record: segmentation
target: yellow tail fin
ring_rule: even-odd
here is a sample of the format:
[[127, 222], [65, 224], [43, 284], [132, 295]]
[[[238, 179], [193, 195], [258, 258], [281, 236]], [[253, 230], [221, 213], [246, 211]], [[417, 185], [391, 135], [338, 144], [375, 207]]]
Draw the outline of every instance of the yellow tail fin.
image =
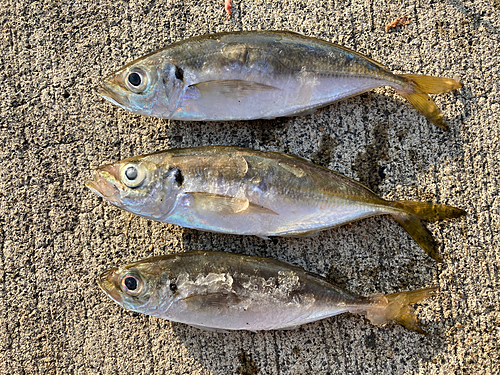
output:
[[395, 201], [391, 202], [391, 206], [400, 208], [404, 210], [408, 213], [416, 216], [425, 221], [431, 221], [431, 222], [460, 217], [466, 215], [466, 211], [462, 210], [462, 209], [451, 206], [429, 202], [401, 201]]
[[404, 74], [400, 75], [410, 84], [410, 90], [398, 90], [398, 93], [404, 97], [420, 112], [431, 122], [443, 130], [449, 130], [442, 113], [428, 94], [435, 94], [444, 93], [454, 89], [462, 88], [462, 83], [450, 78], [439, 77], [435, 77], [423, 75]]
[[426, 333], [422, 328], [422, 324], [418, 320], [411, 305], [429, 297], [433, 296], [438, 289], [437, 287], [432, 287], [413, 291], [397, 293], [386, 295], [379, 295], [371, 297], [372, 302], [366, 310], [368, 319], [374, 324], [378, 325], [382, 325], [390, 321], [394, 321], [409, 329], [425, 335]]
[[403, 211], [399, 213], [393, 213], [392, 216], [424, 250], [430, 257], [439, 262], [444, 261], [438, 251], [438, 247], [431, 233], [425, 226], [422, 221], [436, 221], [453, 218], [457, 218], [467, 214], [464, 210], [450, 206], [428, 202], [395, 201], [388, 204]]

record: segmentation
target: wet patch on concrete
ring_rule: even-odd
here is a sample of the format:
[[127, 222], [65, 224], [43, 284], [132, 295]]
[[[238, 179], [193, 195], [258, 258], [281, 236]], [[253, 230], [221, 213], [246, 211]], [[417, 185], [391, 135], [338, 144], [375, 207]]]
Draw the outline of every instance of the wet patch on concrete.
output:
[[330, 268], [328, 272], [325, 276], [329, 281], [345, 289], [349, 281], [348, 277], [341, 271], [343, 270], [339, 270], [335, 264], [330, 267]]
[[319, 151], [311, 155], [311, 160], [315, 163], [324, 167], [328, 168], [333, 150], [338, 146], [338, 142], [329, 135], [329, 134], [324, 133], [320, 141], [320, 146]]
[[386, 162], [389, 158], [388, 137], [385, 123], [380, 123], [375, 126], [372, 133], [373, 137], [373, 142], [365, 147], [366, 151], [363, 153], [359, 153], [352, 164], [352, 169], [357, 175], [360, 182], [368, 187], [375, 192], [378, 193], [378, 188], [385, 178], [385, 166], [379, 162]]
[[365, 337], [365, 343], [366, 347], [371, 349], [375, 349], [377, 345], [376, 344], [377, 337], [375, 333], [372, 331], [370, 334]]
[[259, 370], [257, 366], [252, 358], [249, 354], [242, 350], [241, 351], [238, 355], [238, 359], [241, 365], [237, 369], [237, 373], [241, 375], [255, 375], [259, 373]]

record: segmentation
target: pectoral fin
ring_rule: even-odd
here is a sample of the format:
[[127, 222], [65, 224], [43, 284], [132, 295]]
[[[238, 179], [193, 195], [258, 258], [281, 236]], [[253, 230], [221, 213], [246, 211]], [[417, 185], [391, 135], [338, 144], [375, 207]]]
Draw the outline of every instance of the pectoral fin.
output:
[[251, 202], [248, 199], [231, 197], [217, 194], [192, 192], [193, 193], [188, 193], [192, 196], [193, 209], [203, 211], [210, 211], [221, 215], [242, 214], [267, 214], [278, 215], [277, 213], [269, 209]]
[[269, 91], [280, 90], [279, 88], [272, 86], [252, 81], [236, 80], [215, 80], [211, 81], [207, 81], [189, 86], [197, 89], [201, 97], [207, 96], [211, 97], [218, 96], [223, 96], [227, 99], [233, 100], [260, 93]]

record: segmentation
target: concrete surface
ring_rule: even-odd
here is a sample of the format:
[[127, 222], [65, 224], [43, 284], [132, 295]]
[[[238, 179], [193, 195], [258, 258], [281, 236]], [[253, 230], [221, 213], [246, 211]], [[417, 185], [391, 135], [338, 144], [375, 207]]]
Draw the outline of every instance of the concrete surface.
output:
[[[500, 241], [499, 51], [500, 1], [421, 1], [417, 0], [363, 1], [234, 1], [232, 17], [225, 16], [223, 1], [194, 0], [39, 1], [3, 0], [0, 12], [1, 34], [0, 107], [0, 373], [9, 374], [482, 374], [499, 373], [500, 333], [499, 291]], [[364, 182], [386, 198], [436, 201], [463, 207], [469, 214], [466, 218], [429, 225], [442, 247], [444, 265], [431, 261], [393, 220], [382, 217], [359, 222], [306, 239], [274, 239], [270, 241], [198, 232], [133, 218], [92, 194], [83, 184], [93, 168], [110, 161], [167, 148], [212, 144], [235, 145], [297, 154]], [[169, 43], [198, 34], [241, 29], [287, 29], [346, 45], [383, 63], [395, 71], [457, 77], [464, 83], [463, 90], [435, 97], [452, 130], [447, 133], [440, 131], [391, 90], [382, 89], [342, 102], [303, 118], [237, 123], [185, 123], [140, 117], [116, 108], [95, 95], [95, 88], [105, 75], [133, 59]], [[109, 267], [154, 255], [198, 249], [233, 251], [277, 258], [333, 278], [358, 294], [389, 293], [439, 284], [439, 297], [418, 305], [418, 315], [428, 326], [429, 336], [422, 336], [396, 326], [376, 327], [360, 316], [342, 315], [290, 331], [217, 334], [124, 311], [99, 290], [95, 277]], [[405, 14], [412, 24], [385, 33], [385, 25]]]

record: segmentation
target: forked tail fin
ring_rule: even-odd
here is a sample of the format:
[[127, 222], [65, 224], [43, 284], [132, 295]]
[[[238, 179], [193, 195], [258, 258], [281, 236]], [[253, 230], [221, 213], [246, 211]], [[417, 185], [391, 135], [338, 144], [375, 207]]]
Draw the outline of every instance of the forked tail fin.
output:
[[366, 310], [366, 316], [373, 324], [382, 325], [390, 321], [394, 321], [409, 329], [422, 334], [426, 334], [422, 327], [422, 323], [418, 319], [414, 313], [414, 309], [410, 306], [422, 300], [433, 296], [438, 289], [437, 287], [432, 287], [423, 289], [386, 295], [378, 295], [369, 297], [372, 301], [370, 305]]
[[444, 93], [454, 89], [462, 88], [463, 84], [453, 79], [441, 77], [435, 77], [423, 75], [404, 74], [399, 76], [407, 80], [409, 84], [409, 90], [397, 90], [399, 94], [406, 98], [409, 102], [431, 122], [443, 130], [449, 130], [442, 113], [428, 94], [435, 94]]
[[438, 251], [438, 247], [432, 235], [422, 221], [436, 221], [453, 218], [457, 218], [467, 214], [464, 210], [450, 206], [428, 202], [396, 201], [388, 203], [392, 206], [401, 210], [399, 213], [393, 213], [392, 216], [423, 249], [430, 257], [439, 262], [444, 261]]

